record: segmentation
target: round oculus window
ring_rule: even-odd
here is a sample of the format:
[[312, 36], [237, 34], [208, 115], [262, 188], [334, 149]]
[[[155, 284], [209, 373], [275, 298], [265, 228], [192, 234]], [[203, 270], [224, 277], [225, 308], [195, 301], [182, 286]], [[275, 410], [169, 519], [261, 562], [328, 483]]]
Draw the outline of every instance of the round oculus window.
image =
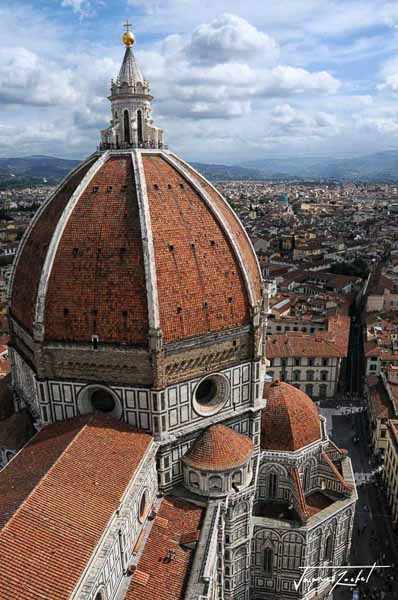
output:
[[104, 386], [90, 385], [81, 390], [78, 395], [77, 402], [79, 414], [106, 414], [120, 420], [123, 412], [121, 403], [118, 397], [109, 389]]
[[115, 408], [115, 401], [112, 395], [107, 391], [103, 389], [97, 389], [92, 393], [90, 398], [92, 406], [95, 411], [106, 413], [112, 412]]
[[229, 395], [229, 381], [224, 375], [218, 374], [213, 374], [199, 381], [194, 391], [193, 398], [193, 407], [197, 413], [203, 416], [208, 416], [217, 413], [225, 404]]

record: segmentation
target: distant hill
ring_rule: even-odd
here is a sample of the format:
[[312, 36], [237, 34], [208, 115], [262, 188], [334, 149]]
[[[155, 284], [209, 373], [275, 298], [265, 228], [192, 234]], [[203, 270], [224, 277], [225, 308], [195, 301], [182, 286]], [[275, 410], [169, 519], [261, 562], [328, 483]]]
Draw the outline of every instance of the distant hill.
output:
[[231, 166], [219, 164], [213, 164], [197, 163], [193, 162], [192, 166], [207, 178], [214, 180], [260, 180], [265, 178], [260, 170], [253, 168], [241, 166]]
[[[263, 158], [245, 162], [240, 165], [208, 164], [204, 163], [192, 163], [195, 168], [210, 180], [254, 180], [275, 179], [330, 180], [341, 181], [345, 180], [371, 182], [398, 182], [398, 151], [384, 151], [360, 157], [345, 159], [322, 158], [312, 157], [274, 158]], [[37, 155], [18, 158], [0, 158], [0, 187], [29, 185], [42, 184], [44, 180], [51, 184], [57, 183], [71, 171], [81, 161]]]
[[38, 155], [36, 156], [30, 156], [19, 158], [0, 158], [0, 185], [3, 187], [9, 185], [18, 186], [26, 184], [31, 185], [43, 183], [44, 180], [51, 184], [59, 181], [69, 173], [80, 161], [78, 160], [63, 159]]
[[[21, 158], [0, 158], [0, 186], [8, 185], [13, 186], [41, 184], [45, 180], [49, 183], [57, 183], [71, 171], [81, 161], [75, 160], [63, 159], [45, 156], [28, 156]], [[201, 172], [205, 177], [215, 180], [231, 180], [254, 179], [263, 179], [263, 174], [259, 171], [252, 168], [247, 168], [239, 166], [232, 166], [213, 164], [193, 163], [194, 168]]]
[[347, 159], [338, 159], [326, 158], [318, 159], [313, 157], [307, 158], [271, 159], [259, 159], [242, 163], [243, 168], [254, 168], [262, 173], [263, 178], [276, 176], [276, 174], [281, 174], [285, 177], [300, 178], [343, 180], [362, 181], [378, 181], [393, 182], [398, 181], [398, 151], [384, 151], [365, 156]]

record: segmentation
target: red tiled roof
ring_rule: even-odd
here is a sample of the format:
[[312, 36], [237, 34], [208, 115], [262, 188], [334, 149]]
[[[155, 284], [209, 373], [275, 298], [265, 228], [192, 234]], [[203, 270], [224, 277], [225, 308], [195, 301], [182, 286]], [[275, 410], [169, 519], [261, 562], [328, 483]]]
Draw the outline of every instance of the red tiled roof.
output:
[[[197, 536], [196, 531], [200, 529], [205, 510], [186, 501], [172, 497], [165, 497], [162, 501], [158, 515], [167, 521], [167, 527], [161, 526], [155, 520], [150, 534], [126, 595], [126, 600], [183, 600], [191, 566], [195, 550], [185, 546], [187, 537], [192, 542]], [[170, 549], [174, 554], [172, 560], [167, 559]]]
[[325, 358], [342, 357], [347, 356], [350, 324], [350, 318], [342, 315], [329, 319], [327, 331], [319, 331], [314, 334], [307, 334], [299, 332], [291, 332], [267, 336], [266, 347], [266, 354], [269, 359], [280, 357], [318, 357]]
[[69, 598], [109, 522], [153, 437], [112, 419], [87, 416], [48, 426], [38, 433], [0, 474], [0, 513], [3, 527], [0, 531], [0, 599], [5, 600], [63, 600]]
[[297, 501], [298, 501], [297, 511], [301, 519], [304, 523], [308, 521], [309, 515], [307, 510], [306, 501], [298, 469], [297, 466], [293, 468], [292, 476], [293, 482], [296, 492]]
[[372, 272], [369, 282], [368, 291], [368, 295], [383, 295], [386, 289], [393, 293], [398, 293], [398, 287], [395, 282], [391, 279], [382, 274], [380, 268], [378, 268]]
[[[131, 157], [127, 155], [110, 158], [96, 174], [80, 198], [63, 232], [50, 276], [46, 299], [45, 320], [45, 337], [50, 340], [91, 341], [91, 335], [98, 335], [101, 341], [147, 345], [148, 317], [141, 229]], [[99, 192], [92, 192], [97, 185]]]
[[376, 340], [371, 340], [373, 341], [365, 342], [364, 347], [365, 345], [365, 355], [366, 357], [379, 356], [381, 353], [383, 349], [379, 346], [378, 345]]
[[389, 396], [389, 395], [381, 378], [378, 378], [377, 383], [369, 388], [369, 401], [372, 406], [372, 411], [376, 418], [393, 418], [395, 415], [394, 407]]
[[203, 431], [195, 441], [183, 458], [184, 462], [196, 468], [208, 471], [218, 471], [227, 470], [242, 465], [248, 460], [252, 453], [254, 448], [253, 443], [249, 437], [239, 433], [224, 425], [218, 424], [209, 427]]
[[12, 289], [11, 306], [12, 314], [28, 331], [32, 332], [38, 288], [42, 270], [49, 245], [58, 221], [69, 199], [82, 180], [96, 158], [92, 159], [87, 165], [81, 168], [68, 180], [64, 183], [56, 194], [48, 203], [27, 238], [18, 261]]
[[261, 446], [264, 450], [285, 451], [296, 451], [311, 443], [321, 439], [320, 418], [316, 407], [312, 400], [302, 391], [287, 383], [275, 381], [268, 388], [267, 407], [262, 411], [261, 426]]
[[3, 448], [15, 451], [20, 450], [32, 437], [36, 432], [35, 428], [34, 428], [31, 415], [25, 410], [13, 414], [7, 418], [1, 421], [0, 428], [0, 448]]
[[194, 180], [198, 182], [200, 186], [204, 189], [222, 215], [232, 232], [246, 263], [246, 264], [254, 289], [255, 296], [258, 301], [261, 297], [261, 274], [258, 267], [255, 253], [251, 245], [246, 236], [241, 223], [237, 216], [221, 196], [209, 183], [201, 174], [197, 173], [189, 166], [184, 165], [190, 173]]
[[[44, 313], [44, 333], [46, 341], [91, 342], [92, 336], [97, 334], [101, 342], [147, 345], [148, 329], [147, 285], [143, 253], [141, 225], [133, 166], [130, 154], [110, 155], [99, 169], [79, 198], [64, 227], [49, 274]], [[261, 299], [261, 276], [253, 249], [238, 219], [218, 194], [199, 176], [192, 174], [205, 189], [225, 220], [220, 223], [200, 195], [177, 170], [160, 155], [142, 154], [154, 248], [156, 282], [158, 291], [160, 325], [164, 340], [168, 342], [247, 325], [251, 322], [249, 293], [246, 287], [245, 273], [251, 282], [256, 301]], [[74, 191], [87, 171], [86, 166], [51, 200], [30, 233], [17, 265], [12, 295], [11, 312], [28, 330], [32, 331], [40, 276], [56, 225]], [[241, 265], [227, 234], [226, 223], [232, 232], [246, 265]]]
[[346, 482], [344, 478], [340, 472], [339, 471], [337, 467], [330, 458], [326, 452], [322, 452], [322, 457], [324, 461], [328, 464], [336, 478], [338, 479], [342, 486], [347, 492], [351, 492], [353, 488], [353, 487], [350, 483]]
[[320, 492], [314, 492], [305, 497], [307, 511], [311, 517], [315, 515], [332, 504], [334, 500], [332, 500]]
[[199, 195], [176, 169], [159, 156], [143, 154], [143, 160], [153, 236], [159, 302], [160, 324], [166, 342], [244, 325], [250, 322], [248, 295], [239, 263], [223, 229]]

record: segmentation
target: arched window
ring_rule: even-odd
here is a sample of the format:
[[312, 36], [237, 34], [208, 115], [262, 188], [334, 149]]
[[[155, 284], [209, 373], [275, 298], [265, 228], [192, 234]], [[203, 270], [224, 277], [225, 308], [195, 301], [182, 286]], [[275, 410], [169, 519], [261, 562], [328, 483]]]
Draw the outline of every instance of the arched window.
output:
[[104, 596], [103, 596], [102, 592], [98, 592], [96, 595], [94, 600], [104, 600]]
[[143, 111], [139, 110], [137, 112], [137, 129], [138, 139], [138, 143], [142, 144], [143, 142], [143, 129], [142, 112]]
[[311, 483], [311, 467], [309, 466], [307, 466], [304, 471], [303, 483], [303, 487], [305, 492], [309, 491]]
[[222, 491], [222, 478], [219, 476], [210, 476], [209, 481], [209, 491], [215, 492], [220, 491]]
[[293, 372], [293, 375], [294, 381], [300, 381], [300, 371], [297, 370]]
[[306, 374], [307, 381], [313, 381], [314, 379], [314, 371], [310, 370], [308, 370]]
[[319, 394], [320, 398], [326, 398], [327, 394], [327, 385], [325, 384], [321, 384], [319, 387]]
[[148, 502], [148, 497], [146, 489], [142, 494], [141, 497], [139, 507], [139, 521], [142, 522], [145, 518], [148, 512], [148, 507], [149, 509]]
[[271, 499], [276, 497], [277, 483], [277, 475], [274, 473], [270, 473], [269, 478], [268, 495]]
[[241, 485], [242, 481], [242, 473], [240, 469], [239, 471], [235, 471], [232, 476], [232, 483], [236, 485]]
[[270, 547], [266, 547], [264, 551], [264, 570], [265, 576], [270, 577], [272, 577], [273, 557], [273, 551]]
[[329, 560], [328, 561], [332, 560], [333, 550], [333, 541], [332, 534], [329, 534], [326, 539], [325, 550], [325, 560]]
[[199, 487], [199, 476], [196, 472], [192, 471], [190, 471], [189, 474], [189, 482], [191, 486], [195, 487]]
[[301, 536], [293, 532], [283, 535], [283, 547], [282, 568], [288, 570], [295, 570], [299, 568], [302, 564], [303, 540]]
[[127, 110], [125, 110], [124, 113], [124, 124], [125, 142], [128, 144], [132, 143], [131, 142], [130, 129], [130, 125], [129, 114]]

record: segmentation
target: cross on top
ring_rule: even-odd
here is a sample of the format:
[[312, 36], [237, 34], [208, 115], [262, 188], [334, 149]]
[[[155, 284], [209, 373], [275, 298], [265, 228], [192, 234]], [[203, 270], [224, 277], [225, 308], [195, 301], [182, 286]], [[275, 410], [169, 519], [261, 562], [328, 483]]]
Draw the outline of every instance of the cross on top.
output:
[[126, 28], [126, 32], [130, 31], [130, 28], [132, 24], [130, 23], [129, 23], [128, 19], [126, 19], [126, 23], [124, 23], [124, 27]]

